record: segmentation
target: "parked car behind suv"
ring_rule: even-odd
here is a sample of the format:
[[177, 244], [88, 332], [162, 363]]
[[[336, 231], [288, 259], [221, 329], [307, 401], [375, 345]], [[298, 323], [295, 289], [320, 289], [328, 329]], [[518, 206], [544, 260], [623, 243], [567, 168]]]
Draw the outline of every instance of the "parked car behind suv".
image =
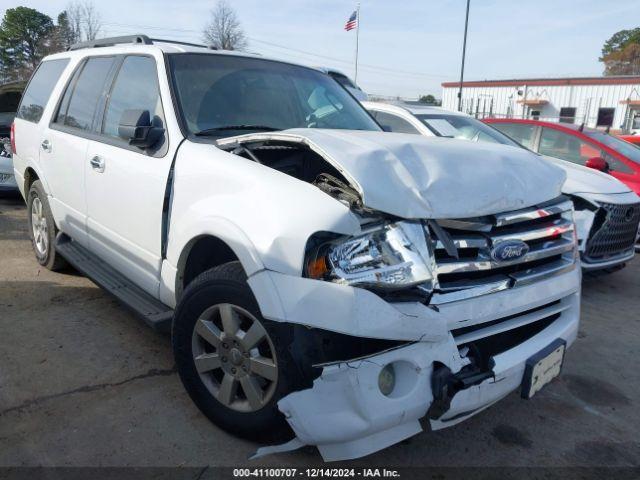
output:
[[515, 390], [528, 399], [559, 373], [566, 347], [574, 341], [578, 330], [580, 281], [571, 202], [560, 195], [565, 172], [524, 149], [383, 133], [364, 108], [331, 78], [314, 69], [260, 57], [150, 39], [143, 35], [90, 42], [44, 59], [27, 88], [14, 125], [14, 159], [19, 185], [28, 203], [29, 229], [38, 263], [54, 270], [69, 262], [130, 307], [156, 329], [170, 330], [178, 372], [189, 395], [207, 417], [228, 431], [252, 439], [292, 439], [288, 446], [317, 445], [325, 460], [363, 456], [421, 432], [421, 418], [434, 430], [461, 422]]
[[640, 148], [603, 131], [577, 125], [522, 119], [486, 119], [485, 121], [513, 138], [522, 138], [523, 144], [534, 151], [607, 173], [624, 183], [635, 192], [640, 195]]
[[[576, 211], [575, 216], [583, 269], [589, 270], [601, 270], [612, 271], [623, 267], [635, 254], [634, 250], [640, 221], [640, 199], [628, 187], [609, 175], [570, 162], [547, 156], [545, 158], [565, 170], [567, 179], [562, 191], [573, 199]], [[435, 107], [364, 102], [365, 106], [383, 127], [393, 132], [416, 133], [427, 136], [436, 136], [509, 145], [518, 148], [522, 146], [499, 131], [466, 114]], [[514, 139], [523, 140], [524, 146], [531, 146], [517, 134]]]
[[6, 83], [0, 86], [0, 192], [17, 192], [18, 188], [15, 179], [11, 157], [10, 131], [25, 84], [25, 82], [20, 81]]

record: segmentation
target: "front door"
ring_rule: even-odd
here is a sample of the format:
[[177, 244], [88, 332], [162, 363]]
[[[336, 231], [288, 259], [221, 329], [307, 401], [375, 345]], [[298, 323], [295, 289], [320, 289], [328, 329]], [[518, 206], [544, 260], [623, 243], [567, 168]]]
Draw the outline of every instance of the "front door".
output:
[[107, 98], [98, 140], [90, 141], [85, 159], [89, 242], [91, 250], [151, 295], [158, 295], [161, 256], [163, 202], [174, 149], [169, 149], [169, 140], [166, 134], [151, 150], [131, 146], [118, 135], [118, 125], [125, 110], [148, 110], [155, 125], [164, 126], [164, 116], [158, 84], [158, 72], [155, 59], [151, 56], [129, 55], [124, 58]]

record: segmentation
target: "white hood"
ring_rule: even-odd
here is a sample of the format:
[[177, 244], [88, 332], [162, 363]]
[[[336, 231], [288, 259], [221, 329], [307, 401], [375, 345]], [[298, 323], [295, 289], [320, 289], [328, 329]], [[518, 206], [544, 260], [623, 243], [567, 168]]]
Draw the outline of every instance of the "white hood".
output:
[[293, 129], [284, 131], [253, 134], [219, 140], [218, 145], [270, 140], [285, 141], [305, 144], [341, 171], [359, 192], [366, 207], [405, 218], [467, 218], [515, 210], [547, 201], [560, 195], [565, 176], [563, 170], [524, 149], [495, 144], [440, 138], [431, 138], [408, 134], [342, 130], [304, 129]]
[[627, 186], [612, 176], [608, 174], [580, 165], [549, 156], [542, 157], [563, 169], [567, 175], [567, 179], [562, 189], [563, 193], [570, 194], [592, 193], [593, 194], [614, 194], [627, 193], [631, 191]]

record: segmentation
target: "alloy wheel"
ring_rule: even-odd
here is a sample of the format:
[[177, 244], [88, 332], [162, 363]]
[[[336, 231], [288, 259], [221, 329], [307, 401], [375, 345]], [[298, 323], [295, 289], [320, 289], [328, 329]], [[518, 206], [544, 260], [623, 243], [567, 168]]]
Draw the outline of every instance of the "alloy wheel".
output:
[[264, 407], [271, 399], [276, 388], [278, 373], [277, 361], [274, 346], [265, 328], [251, 313], [236, 305], [225, 303], [212, 306], [204, 311], [196, 322], [192, 336], [192, 350], [194, 363], [201, 379], [208, 390], [220, 403], [233, 410], [244, 412], [254, 412]]
[[34, 244], [38, 254], [42, 256], [47, 255], [48, 245], [48, 235], [47, 222], [43, 210], [43, 204], [37, 195], [32, 202], [31, 213], [32, 233], [33, 231]]

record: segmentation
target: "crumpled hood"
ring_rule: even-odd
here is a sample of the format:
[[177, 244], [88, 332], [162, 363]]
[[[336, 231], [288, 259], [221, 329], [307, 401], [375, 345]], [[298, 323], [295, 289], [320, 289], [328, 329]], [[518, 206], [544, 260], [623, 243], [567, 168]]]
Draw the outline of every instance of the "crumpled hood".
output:
[[627, 193], [631, 191], [627, 186], [612, 176], [608, 174], [580, 165], [549, 156], [543, 156], [544, 159], [553, 163], [564, 170], [567, 175], [567, 179], [562, 189], [563, 193], [570, 194], [588, 193], [599, 194], [612, 194]]
[[405, 218], [460, 218], [473, 217], [514, 210], [550, 200], [560, 195], [565, 176], [563, 170], [524, 149], [501, 145], [396, 133], [365, 131], [310, 129], [292, 129], [284, 131], [252, 134], [221, 140], [219, 144], [247, 141], [274, 140], [306, 144], [342, 172], [361, 194], [364, 205], [372, 209]]

